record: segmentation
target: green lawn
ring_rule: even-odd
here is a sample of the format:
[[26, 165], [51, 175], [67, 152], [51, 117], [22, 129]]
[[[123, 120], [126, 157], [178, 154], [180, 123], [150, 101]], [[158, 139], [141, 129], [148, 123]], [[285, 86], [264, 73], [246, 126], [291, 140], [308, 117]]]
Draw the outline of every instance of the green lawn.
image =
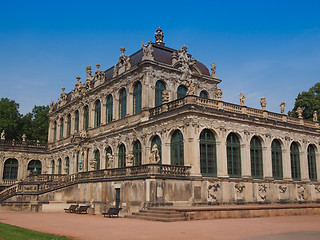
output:
[[71, 240], [71, 239], [64, 237], [57, 236], [50, 234], [43, 233], [30, 230], [14, 226], [2, 223], [0, 223], [0, 239], [9, 240]]

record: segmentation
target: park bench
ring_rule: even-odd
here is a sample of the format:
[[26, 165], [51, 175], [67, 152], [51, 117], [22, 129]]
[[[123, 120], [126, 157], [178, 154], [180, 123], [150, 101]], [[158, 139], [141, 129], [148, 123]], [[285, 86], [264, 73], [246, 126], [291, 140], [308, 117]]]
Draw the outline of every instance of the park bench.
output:
[[88, 212], [87, 213], [89, 207], [90, 209], [90, 206], [80, 206], [79, 208], [75, 210], [75, 213], [80, 214], [87, 214]]
[[74, 213], [77, 209], [79, 205], [70, 205], [70, 207], [66, 209], [63, 210], [67, 213]]
[[108, 208], [110, 209], [106, 212], [101, 214], [105, 217], [106, 217], [107, 214], [111, 219], [111, 217], [113, 218], [114, 216], [119, 217], [119, 213], [122, 208]]

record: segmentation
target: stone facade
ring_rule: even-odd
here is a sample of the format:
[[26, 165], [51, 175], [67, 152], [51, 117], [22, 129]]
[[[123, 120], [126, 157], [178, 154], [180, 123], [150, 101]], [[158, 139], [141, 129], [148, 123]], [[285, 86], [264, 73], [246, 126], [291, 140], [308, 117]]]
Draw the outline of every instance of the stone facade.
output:
[[[176, 50], [163, 46], [163, 31], [158, 29], [155, 43], [142, 44], [139, 51], [130, 56], [126, 55], [123, 46], [117, 64], [105, 71], [99, 69], [99, 63], [93, 76], [90, 65], [86, 69], [87, 76], [83, 84], [78, 76], [74, 90], [67, 94], [63, 88], [58, 103], [50, 103], [48, 146], [41, 153], [0, 148], [0, 170], [4, 169], [5, 161], [9, 158], [16, 158], [19, 162], [18, 180], [27, 177], [26, 167], [29, 159], [41, 160], [43, 173], [54, 174], [50, 186], [38, 179], [35, 189], [28, 187], [32, 181], [23, 182], [12, 188], [16, 195], [0, 193], [0, 197], [10, 196], [12, 201], [19, 201], [19, 194], [26, 198], [26, 191], [37, 192], [37, 198], [29, 201], [94, 202], [101, 211], [107, 206], [115, 204], [115, 189], [120, 189], [120, 203], [128, 213], [149, 204], [160, 205], [170, 204], [179, 205], [235, 203], [308, 202], [320, 201], [319, 125], [316, 118], [313, 122], [285, 115], [284, 110], [285, 103], [281, 103], [281, 115], [267, 111], [265, 98], [261, 98], [261, 110], [247, 107], [244, 101], [245, 97], [241, 92], [239, 105], [222, 101], [222, 90], [216, 86], [222, 81], [216, 76], [216, 65], [212, 64], [210, 73], [208, 69], [189, 54], [186, 46]], [[1, 179], [3, 185], [7, 180]]]

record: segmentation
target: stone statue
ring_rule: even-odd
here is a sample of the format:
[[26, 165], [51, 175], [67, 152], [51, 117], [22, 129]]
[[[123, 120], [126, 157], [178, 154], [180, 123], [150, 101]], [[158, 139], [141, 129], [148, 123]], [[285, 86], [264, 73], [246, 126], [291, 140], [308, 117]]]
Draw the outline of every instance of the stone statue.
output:
[[113, 78], [117, 76], [117, 65], [114, 65], [113, 70]]
[[245, 99], [244, 101], [245, 97], [244, 95], [241, 91], [240, 96], [240, 106], [246, 106]]
[[164, 45], [163, 38], [164, 38], [164, 34], [160, 27], [158, 27], [157, 31], [155, 33], [155, 40], [156, 40], [155, 42], [160, 45]]
[[168, 90], [163, 90], [162, 95], [162, 102], [164, 103], [168, 103], [169, 101], [169, 94]]
[[154, 144], [151, 150], [151, 153], [149, 159], [149, 163], [158, 163], [160, 162], [160, 158], [158, 149], [157, 144]]
[[26, 140], [26, 135], [24, 133], [22, 136], [22, 141], [25, 142]]
[[212, 70], [211, 76], [217, 78], [216, 71], [216, 66], [214, 61], [211, 65], [211, 72]]
[[222, 96], [222, 92], [221, 88], [217, 88], [216, 95], [218, 100], [221, 100]]
[[285, 104], [286, 106], [285, 102], [281, 102], [280, 106], [281, 108], [281, 114], [285, 114]]
[[301, 107], [298, 107], [296, 112], [298, 113], [298, 117], [299, 119], [303, 119], [302, 115], [303, 113], [303, 111]]
[[266, 109], [267, 102], [265, 98], [261, 98], [260, 103], [261, 106], [263, 111], [267, 110]]
[[95, 170], [97, 165], [97, 160], [95, 159], [91, 159], [90, 161], [90, 165], [93, 170]]
[[93, 78], [91, 68], [91, 66], [87, 66], [86, 69], [86, 78], [90, 80], [94, 79]]
[[95, 81], [95, 83], [100, 84], [104, 82], [105, 80], [105, 72], [100, 70], [100, 68], [99, 70], [100, 64], [96, 64], [97, 69], [96, 69], [94, 77]]
[[64, 89], [66, 88], [62, 87], [61, 99], [61, 103], [64, 104], [67, 102], [67, 95], [64, 91], [66, 90]]
[[53, 110], [55, 104], [54, 101], [51, 100], [50, 105], [49, 113], [51, 113]]
[[120, 74], [126, 71], [131, 68], [130, 57], [124, 54], [125, 50], [125, 47], [122, 47], [120, 48], [121, 54], [118, 60], [119, 69], [118, 70], [118, 74]]
[[153, 48], [151, 42], [149, 42], [146, 46], [142, 40], [141, 47], [143, 51], [142, 61], [143, 60], [153, 60]]
[[1, 140], [5, 140], [5, 131], [4, 129], [1, 133]]
[[195, 85], [191, 77], [188, 79], [188, 86], [187, 95], [194, 95], [195, 93]]
[[129, 166], [127, 167], [132, 166], [133, 166], [134, 156], [132, 153], [129, 153], [126, 157], [126, 166]]
[[313, 121], [316, 122], [318, 121], [318, 117], [316, 109], [313, 114]]
[[107, 153], [108, 163], [107, 168], [112, 168], [113, 167], [114, 157], [109, 153]]

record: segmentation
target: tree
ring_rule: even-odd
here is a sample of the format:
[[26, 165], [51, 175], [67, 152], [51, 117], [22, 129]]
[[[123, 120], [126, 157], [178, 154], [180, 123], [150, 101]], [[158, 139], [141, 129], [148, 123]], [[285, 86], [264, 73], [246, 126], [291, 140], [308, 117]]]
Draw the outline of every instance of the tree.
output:
[[0, 101], [0, 131], [5, 130], [5, 133], [6, 139], [17, 139], [17, 138], [20, 134], [21, 124], [20, 126], [21, 120], [21, 115], [19, 112], [19, 104], [14, 101], [7, 98], [1, 98]]
[[319, 113], [320, 107], [320, 82], [318, 83], [317, 83], [307, 91], [303, 91], [303, 92], [298, 94], [297, 98], [295, 99], [295, 103], [294, 107], [291, 112], [290, 110], [287, 115], [294, 117], [298, 117], [298, 115], [296, 112], [298, 107], [301, 107], [303, 110], [303, 117], [304, 119], [313, 120], [313, 114], [315, 110]]
[[33, 110], [32, 111], [32, 134], [31, 139], [36, 140], [38, 140], [42, 142], [46, 142], [48, 137], [49, 118], [48, 117], [49, 107], [48, 105], [46, 106], [34, 106]]

